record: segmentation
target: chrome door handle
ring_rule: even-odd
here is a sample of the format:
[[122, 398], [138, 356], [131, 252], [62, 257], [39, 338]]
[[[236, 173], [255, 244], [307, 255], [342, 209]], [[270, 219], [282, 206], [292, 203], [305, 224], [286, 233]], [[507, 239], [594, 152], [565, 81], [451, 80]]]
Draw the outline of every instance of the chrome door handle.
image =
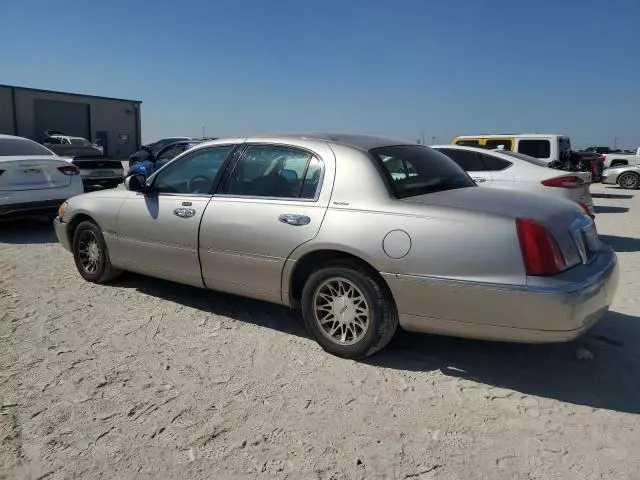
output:
[[283, 214], [279, 216], [279, 221], [286, 224], [296, 226], [300, 226], [309, 224], [311, 220], [310, 217], [304, 215], [290, 214]]
[[470, 177], [477, 183], [482, 183], [488, 181], [484, 178], [480, 177]]
[[196, 212], [194, 209], [181, 207], [182, 208], [178, 208], [174, 209], [173, 214], [179, 217], [184, 218], [189, 218], [195, 216]]

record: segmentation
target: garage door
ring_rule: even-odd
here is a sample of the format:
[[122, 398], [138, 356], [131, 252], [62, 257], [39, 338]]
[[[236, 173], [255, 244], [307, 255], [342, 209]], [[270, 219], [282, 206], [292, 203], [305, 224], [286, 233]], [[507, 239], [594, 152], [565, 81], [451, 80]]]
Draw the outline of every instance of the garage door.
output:
[[81, 137], [90, 139], [89, 111], [89, 105], [84, 103], [67, 102], [38, 99], [34, 99], [35, 131], [35, 135], [38, 140], [43, 140], [45, 135], [43, 131], [50, 130], [58, 130], [63, 132], [68, 135]]

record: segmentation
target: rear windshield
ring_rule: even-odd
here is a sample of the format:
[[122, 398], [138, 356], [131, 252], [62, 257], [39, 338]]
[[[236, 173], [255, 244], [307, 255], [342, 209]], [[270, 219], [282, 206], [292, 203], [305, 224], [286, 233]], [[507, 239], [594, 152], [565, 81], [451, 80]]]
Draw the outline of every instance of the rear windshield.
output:
[[392, 146], [377, 148], [369, 151], [383, 168], [384, 172], [391, 184], [394, 195], [398, 198], [402, 198], [448, 190], [476, 186], [469, 176], [453, 161], [445, 155], [430, 148], [416, 145], [409, 145], [405, 146]]
[[0, 156], [35, 156], [54, 155], [54, 153], [36, 142], [27, 139], [15, 138], [0, 138]]

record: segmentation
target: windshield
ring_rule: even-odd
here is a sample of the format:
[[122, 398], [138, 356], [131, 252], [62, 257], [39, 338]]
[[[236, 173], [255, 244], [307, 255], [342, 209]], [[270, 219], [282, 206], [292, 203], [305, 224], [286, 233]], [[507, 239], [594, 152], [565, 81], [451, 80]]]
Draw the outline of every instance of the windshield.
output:
[[394, 146], [377, 148], [370, 151], [376, 160], [380, 163], [392, 186], [394, 195], [398, 198], [402, 198], [448, 190], [476, 186], [469, 176], [458, 165], [445, 155], [430, 148], [414, 145]]
[[92, 146], [91, 142], [83, 138], [69, 138], [70, 141], [72, 145], [87, 146]]
[[54, 155], [54, 153], [48, 149], [37, 143], [28, 139], [20, 138], [0, 138], [0, 156], [47, 156]]

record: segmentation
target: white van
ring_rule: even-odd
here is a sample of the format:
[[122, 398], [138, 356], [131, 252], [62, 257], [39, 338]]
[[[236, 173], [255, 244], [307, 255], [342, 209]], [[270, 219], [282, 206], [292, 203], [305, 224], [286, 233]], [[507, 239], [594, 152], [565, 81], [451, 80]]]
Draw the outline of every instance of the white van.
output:
[[452, 143], [456, 145], [494, 149], [501, 148], [505, 150], [517, 152], [540, 159], [546, 162], [557, 161], [563, 159], [570, 154], [571, 148], [570, 140], [568, 136], [552, 134], [496, 134], [494, 135], [482, 135], [460, 136], [454, 139]]

